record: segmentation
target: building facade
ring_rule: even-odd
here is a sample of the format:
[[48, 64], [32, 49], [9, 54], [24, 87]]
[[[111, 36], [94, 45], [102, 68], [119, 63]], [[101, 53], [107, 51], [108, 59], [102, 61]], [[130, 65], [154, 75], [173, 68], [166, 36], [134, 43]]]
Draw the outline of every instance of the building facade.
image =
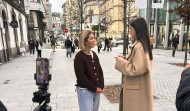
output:
[[[122, 0], [100, 0], [99, 4], [96, 0], [86, 0], [85, 5], [84, 13], [85, 19], [85, 24], [90, 24], [90, 25], [92, 29], [93, 25], [98, 25], [99, 21], [99, 11], [100, 13], [100, 21], [101, 25], [106, 27], [107, 30], [104, 30], [104, 31], [100, 33], [100, 37], [104, 38], [105, 36], [109, 38], [110, 37], [114, 39], [123, 37], [123, 4]], [[129, 21], [131, 20], [131, 17], [137, 17], [138, 13], [138, 10], [133, 7], [135, 7], [134, 2], [127, 2], [128, 8], [127, 7], [127, 12], [128, 12], [126, 16], [127, 16], [127, 21]], [[130, 14], [130, 15], [128, 14], [129, 12]], [[128, 19], [129, 17], [130, 19]]]
[[52, 5], [51, 6], [50, 2], [47, 2], [46, 5], [46, 11], [48, 12], [46, 18], [46, 30], [48, 31], [52, 31], [53, 30], [52, 19], [52, 13], [51, 9]]
[[9, 0], [0, 0], [0, 39], [0, 63], [3, 63], [8, 61], [12, 58], [14, 58], [20, 55], [20, 43], [22, 38], [26, 43], [26, 45], [28, 40], [27, 36], [28, 32], [27, 23], [27, 18], [25, 10], [24, 0], [13, 0], [15, 1]]
[[54, 31], [56, 35], [60, 33], [62, 33], [61, 26], [61, 22], [60, 13], [54, 12], [52, 14], [52, 23], [53, 31]]
[[28, 25], [29, 37], [28, 35], [29, 39], [31, 36], [34, 40], [39, 39], [41, 39], [41, 41], [45, 41], [44, 34], [45, 29], [46, 31], [46, 21], [45, 19], [47, 11], [45, 5], [47, 1], [43, 0], [30, 0], [30, 14], [27, 16], [29, 16], [28, 19]]
[[[154, 49], [155, 48], [159, 48], [167, 49], [172, 48], [171, 42], [173, 38], [176, 34], [178, 34], [180, 35], [179, 40], [179, 45], [178, 50], [182, 50], [184, 46], [184, 38], [183, 36], [186, 31], [186, 25], [184, 24], [182, 24], [180, 17], [175, 13], [169, 13], [168, 10], [172, 9], [178, 5], [174, 3], [170, 3], [166, 1], [164, 3], [164, 7], [161, 9], [152, 9], [151, 13], [150, 30], [150, 35], [153, 35], [155, 39]], [[140, 10], [139, 14], [141, 17], [145, 17], [146, 13], [145, 10]]]

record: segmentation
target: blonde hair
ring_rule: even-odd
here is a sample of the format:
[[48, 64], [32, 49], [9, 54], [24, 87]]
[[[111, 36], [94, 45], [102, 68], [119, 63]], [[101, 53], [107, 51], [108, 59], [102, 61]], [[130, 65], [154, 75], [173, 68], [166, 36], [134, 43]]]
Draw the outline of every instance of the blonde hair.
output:
[[85, 47], [85, 42], [86, 42], [90, 34], [91, 34], [93, 33], [89, 30], [85, 30], [80, 34], [79, 39], [79, 47], [81, 50], [85, 50], [86, 46]]

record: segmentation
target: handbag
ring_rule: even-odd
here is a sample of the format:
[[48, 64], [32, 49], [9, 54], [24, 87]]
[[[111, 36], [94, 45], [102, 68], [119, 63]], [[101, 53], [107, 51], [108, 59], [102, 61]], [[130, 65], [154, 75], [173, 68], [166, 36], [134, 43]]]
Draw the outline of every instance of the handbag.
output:
[[42, 50], [42, 46], [40, 45], [38, 45], [38, 50]]
[[25, 52], [25, 48], [23, 47], [21, 47], [20, 50], [21, 54], [23, 52]]

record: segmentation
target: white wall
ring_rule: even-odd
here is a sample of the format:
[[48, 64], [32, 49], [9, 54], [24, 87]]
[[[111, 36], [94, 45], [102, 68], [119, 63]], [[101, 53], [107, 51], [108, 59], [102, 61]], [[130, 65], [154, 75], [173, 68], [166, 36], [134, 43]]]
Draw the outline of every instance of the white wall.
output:
[[[18, 17], [20, 13], [22, 20], [23, 35], [24, 39], [26, 42], [27, 43], [28, 43], [27, 40], [27, 30], [26, 25], [27, 25], [25, 21], [26, 19], [26, 18], [23, 14], [18, 11], [19, 10], [14, 9], [14, 11], [16, 15], [16, 19], [18, 22], [18, 28], [15, 29], [17, 29], [18, 41], [19, 44], [17, 45], [20, 45], [21, 37], [20, 29], [19, 22], [19, 18]], [[14, 29], [9, 25], [8, 28], [9, 28], [10, 42], [11, 48], [14, 48], [16, 46], [15, 41]], [[12, 19], [12, 13], [11, 12], [13, 7], [12, 6], [8, 4], [7, 6], [8, 18], [9, 18], [8, 22], [11, 23]]]

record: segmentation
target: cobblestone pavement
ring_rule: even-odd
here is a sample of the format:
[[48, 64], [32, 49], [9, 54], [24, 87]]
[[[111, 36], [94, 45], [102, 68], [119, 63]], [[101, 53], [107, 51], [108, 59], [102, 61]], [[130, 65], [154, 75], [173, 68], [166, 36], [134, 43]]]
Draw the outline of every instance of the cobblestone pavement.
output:
[[[38, 90], [36, 89], [38, 88], [35, 84], [34, 76], [35, 70], [35, 60], [37, 55], [29, 56], [28, 52], [26, 57], [19, 57], [10, 61], [10, 62], [0, 65], [0, 100], [5, 104], [9, 111], [29, 111], [34, 108], [37, 104], [32, 103], [33, 92]], [[50, 58], [50, 65], [53, 67], [50, 71], [52, 75], [52, 79], [50, 82], [49, 92], [51, 93], [51, 100], [50, 105], [53, 109], [53, 111], [79, 111], [77, 96], [75, 90], [76, 76], [75, 78], [73, 63], [74, 55], [72, 55], [72, 58], [66, 58], [66, 49], [57, 49], [54, 54], [51, 49], [44, 49], [42, 52], [42, 57]], [[178, 51], [176, 53], [176, 57], [174, 58], [171, 57], [171, 50], [154, 49], [153, 52], [154, 56], [153, 67], [153, 83], [154, 95], [159, 98], [154, 101], [154, 111], [176, 111], [175, 104], [175, 96], [177, 88], [179, 83], [180, 77], [181, 72], [184, 71], [182, 67], [172, 65], [167, 63], [181, 63], [184, 61], [183, 58], [184, 52]], [[105, 81], [105, 85], [112, 85], [121, 83], [121, 74], [115, 68], [115, 59], [111, 52], [101, 51], [101, 53], [97, 53], [98, 55], [103, 69]], [[101, 95], [100, 111], [118, 111], [119, 104], [112, 104], [106, 99], [104, 95]], [[122, 47], [120, 46], [118, 47], [114, 47], [113, 50], [116, 54], [122, 53]], [[96, 48], [92, 49], [96, 52]], [[80, 50], [77, 49], [76, 52]]]

